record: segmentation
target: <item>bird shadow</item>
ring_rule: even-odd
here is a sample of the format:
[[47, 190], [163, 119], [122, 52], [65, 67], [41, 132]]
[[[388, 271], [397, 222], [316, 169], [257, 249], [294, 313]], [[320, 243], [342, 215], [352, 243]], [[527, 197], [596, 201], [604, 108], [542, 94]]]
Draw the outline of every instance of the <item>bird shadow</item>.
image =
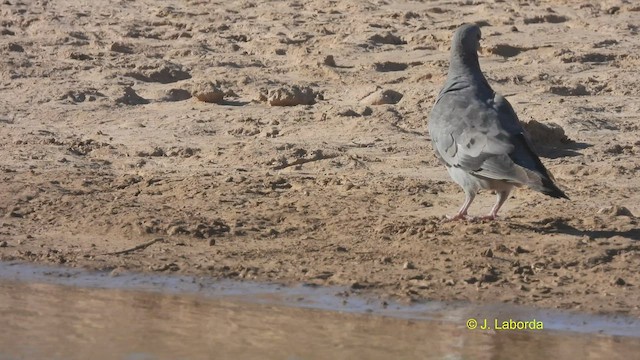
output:
[[636, 228], [624, 231], [612, 230], [586, 230], [577, 228], [567, 223], [565, 219], [556, 219], [551, 222], [541, 221], [530, 224], [524, 224], [512, 223], [511, 226], [520, 229], [545, 234], [562, 234], [580, 237], [586, 236], [592, 238], [609, 238], [618, 236], [635, 241], [640, 241], [640, 228]]

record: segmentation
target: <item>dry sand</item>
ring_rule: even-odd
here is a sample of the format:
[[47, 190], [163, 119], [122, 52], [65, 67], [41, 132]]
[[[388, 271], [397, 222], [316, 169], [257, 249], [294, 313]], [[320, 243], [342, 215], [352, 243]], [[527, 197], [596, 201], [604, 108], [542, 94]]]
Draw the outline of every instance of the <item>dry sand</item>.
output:
[[[640, 263], [639, 196], [640, 74], [640, 7], [624, 1], [368, 1], [101, 1], [95, 2], [5, 0], [0, 8], [0, 258], [120, 271], [176, 272], [239, 279], [348, 286], [353, 291], [412, 301], [428, 299], [515, 303], [597, 312], [640, 314]], [[523, 188], [515, 191], [503, 209], [499, 221], [442, 223], [442, 215], [455, 213], [464, 196], [434, 157], [426, 130], [427, 116], [447, 72], [449, 37], [458, 24], [475, 21], [483, 25], [485, 54], [480, 63], [494, 89], [506, 95], [523, 121], [564, 128], [532, 131], [544, 161], [572, 201], [559, 201]], [[485, 214], [495, 199], [486, 192], [477, 197], [470, 213]]]

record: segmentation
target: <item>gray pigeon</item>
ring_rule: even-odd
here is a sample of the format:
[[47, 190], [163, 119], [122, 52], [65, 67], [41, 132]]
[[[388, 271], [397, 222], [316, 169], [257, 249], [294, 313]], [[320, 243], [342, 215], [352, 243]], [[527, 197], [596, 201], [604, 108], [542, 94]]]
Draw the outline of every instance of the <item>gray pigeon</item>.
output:
[[480, 47], [481, 31], [476, 24], [467, 24], [458, 28], [452, 37], [449, 73], [444, 86], [439, 94], [430, 116], [428, 127], [435, 154], [446, 167], [452, 179], [462, 187], [465, 193], [465, 201], [458, 213], [448, 219], [455, 220], [468, 218], [467, 211], [477, 192], [482, 189], [494, 190], [497, 194], [497, 202], [485, 219], [495, 219], [500, 208], [513, 188], [525, 185], [548, 196], [568, 199], [567, 195], [554, 184], [553, 178], [534, 151], [522, 126], [509, 102], [501, 95], [493, 91], [481, 71], [477, 53]]

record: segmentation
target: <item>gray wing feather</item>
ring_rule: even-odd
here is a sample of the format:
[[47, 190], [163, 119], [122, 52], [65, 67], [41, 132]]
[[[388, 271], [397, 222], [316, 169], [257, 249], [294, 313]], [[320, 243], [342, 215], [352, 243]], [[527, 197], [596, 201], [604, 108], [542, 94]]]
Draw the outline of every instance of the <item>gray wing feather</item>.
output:
[[479, 97], [469, 88], [441, 94], [432, 112], [429, 128], [437, 155], [446, 165], [458, 167], [472, 174], [483, 177], [536, 187], [542, 186], [541, 176], [546, 175], [546, 169], [537, 165], [542, 165], [530, 148], [522, 127], [511, 105], [501, 95], [492, 93], [491, 96]]

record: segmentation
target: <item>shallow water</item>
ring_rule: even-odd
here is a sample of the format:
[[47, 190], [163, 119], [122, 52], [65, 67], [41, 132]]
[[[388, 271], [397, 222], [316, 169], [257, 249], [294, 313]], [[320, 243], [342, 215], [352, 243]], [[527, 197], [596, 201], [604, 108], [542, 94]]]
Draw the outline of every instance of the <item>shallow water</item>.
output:
[[[640, 323], [635, 319], [602, 317], [505, 307], [476, 307], [435, 303], [412, 307], [394, 304], [384, 307], [374, 301], [352, 297], [344, 298], [333, 295], [338, 289], [291, 288], [245, 283], [218, 282], [188, 277], [168, 277], [125, 274], [113, 277], [106, 274], [0, 263], [0, 359], [335, 359], [528, 359], [541, 358], [632, 359], [640, 353]], [[545, 329], [534, 331], [494, 331], [468, 330], [465, 325], [466, 319], [473, 316], [528, 319], [536, 317], [544, 322]], [[574, 331], [552, 330], [564, 327]]]

